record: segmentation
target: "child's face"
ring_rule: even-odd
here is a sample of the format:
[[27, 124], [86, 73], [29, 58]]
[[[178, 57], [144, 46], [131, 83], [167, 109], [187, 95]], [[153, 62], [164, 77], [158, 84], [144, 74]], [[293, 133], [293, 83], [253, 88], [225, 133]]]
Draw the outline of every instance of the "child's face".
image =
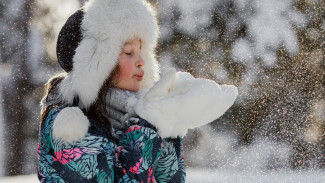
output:
[[141, 41], [138, 39], [132, 39], [124, 44], [122, 51], [119, 56], [118, 62], [119, 66], [119, 71], [117, 83], [116, 87], [118, 88], [127, 90], [132, 91], [139, 91], [140, 86], [140, 82], [143, 80], [144, 72], [142, 68], [145, 63], [143, 59], [140, 54], [141, 48]]

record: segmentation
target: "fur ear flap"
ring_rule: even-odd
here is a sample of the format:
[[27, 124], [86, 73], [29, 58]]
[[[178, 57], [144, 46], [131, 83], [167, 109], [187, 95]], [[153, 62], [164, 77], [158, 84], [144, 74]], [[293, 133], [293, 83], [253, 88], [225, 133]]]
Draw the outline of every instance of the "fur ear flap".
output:
[[81, 108], [75, 107], [66, 107], [60, 111], [55, 120], [53, 126], [53, 138], [56, 139], [62, 140], [66, 142], [71, 143], [80, 140], [85, 137], [88, 131], [90, 124], [88, 119], [80, 109]]

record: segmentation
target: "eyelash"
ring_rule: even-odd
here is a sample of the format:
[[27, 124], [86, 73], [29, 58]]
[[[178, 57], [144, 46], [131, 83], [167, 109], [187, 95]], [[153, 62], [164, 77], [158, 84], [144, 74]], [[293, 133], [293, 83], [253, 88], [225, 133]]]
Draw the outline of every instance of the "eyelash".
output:
[[130, 53], [124, 53], [127, 55], [131, 56], [132, 55], [131, 51]]

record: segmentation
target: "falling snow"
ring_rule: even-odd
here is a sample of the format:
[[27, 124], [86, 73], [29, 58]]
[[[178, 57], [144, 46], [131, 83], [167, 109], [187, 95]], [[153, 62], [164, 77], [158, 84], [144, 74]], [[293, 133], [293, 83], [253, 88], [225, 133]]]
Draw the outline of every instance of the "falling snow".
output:
[[[325, 94], [324, 81], [325, 49], [320, 46], [325, 40], [325, 2], [317, 0], [209, 0], [202, 1], [187, 0], [150, 0], [156, 9], [161, 30], [157, 53], [163, 74], [170, 67], [189, 72], [194, 76], [212, 79], [221, 84], [233, 84], [239, 88], [239, 96], [234, 106], [221, 118], [208, 125], [190, 131], [184, 139], [185, 162], [187, 169], [187, 182], [323, 182], [325, 178], [325, 140], [324, 136], [325, 126]], [[36, 181], [36, 151], [39, 120], [39, 110], [38, 103], [42, 95], [44, 82], [54, 74], [61, 71], [58, 67], [55, 50], [57, 35], [66, 18], [77, 9], [81, 1], [75, 0], [68, 1], [36, 0], [33, 17], [29, 17], [28, 30], [22, 30], [18, 22], [26, 16], [23, 11], [26, 0], [5, 0], [0, 11], [0, 90], [0, 139], [0, 149], [8, 149], [25, 144], [21, 149], [25, 155], [21, 167], [21, 174], [33, 174], [26, 177], [0, 178], [0, 182], [29, 182]], [[23, 138], [17, 137], [9, 143], [5, 135], [7, 120], [24, 128]], [[23, 110], [17, 111], [18, 106], [7, 108], [6, 96], [21, 89], [24, 93], [14, 98], [20, 98]], [[12, 121], [6, 117], [13, 113], [18, 114], [27, 112], [26, 121]], [[20, 88], [12, 84], [23, 78], [29, 83]], [[8, 152], [0, 152], [0, 163], [8, 160]], [[4, 162], [0, 167], [0, 177], [7, 175]], [[26, 52], [26, 65], [22, 66], [24, 54]]]

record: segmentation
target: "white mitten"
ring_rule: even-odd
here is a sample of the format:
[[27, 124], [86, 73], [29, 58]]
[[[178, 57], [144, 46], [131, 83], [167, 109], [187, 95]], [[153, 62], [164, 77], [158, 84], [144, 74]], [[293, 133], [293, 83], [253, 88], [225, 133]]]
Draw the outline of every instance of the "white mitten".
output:
[[178, 72], [174, 69], [171, 69], [146, 93], [139, 99], [135, 107], [136, 114], [157, 127], [158, 133], [161, 137], [171, 137], [184, 136], [188, 129], [194, 128], [209, 123], [223, 115], [233, 104], [238, 94], [238, 91], [236, 87], [232, 85], [219, 85], [211, 80], [198, 78], [196, 79], [188, 73], [184, 72]]

